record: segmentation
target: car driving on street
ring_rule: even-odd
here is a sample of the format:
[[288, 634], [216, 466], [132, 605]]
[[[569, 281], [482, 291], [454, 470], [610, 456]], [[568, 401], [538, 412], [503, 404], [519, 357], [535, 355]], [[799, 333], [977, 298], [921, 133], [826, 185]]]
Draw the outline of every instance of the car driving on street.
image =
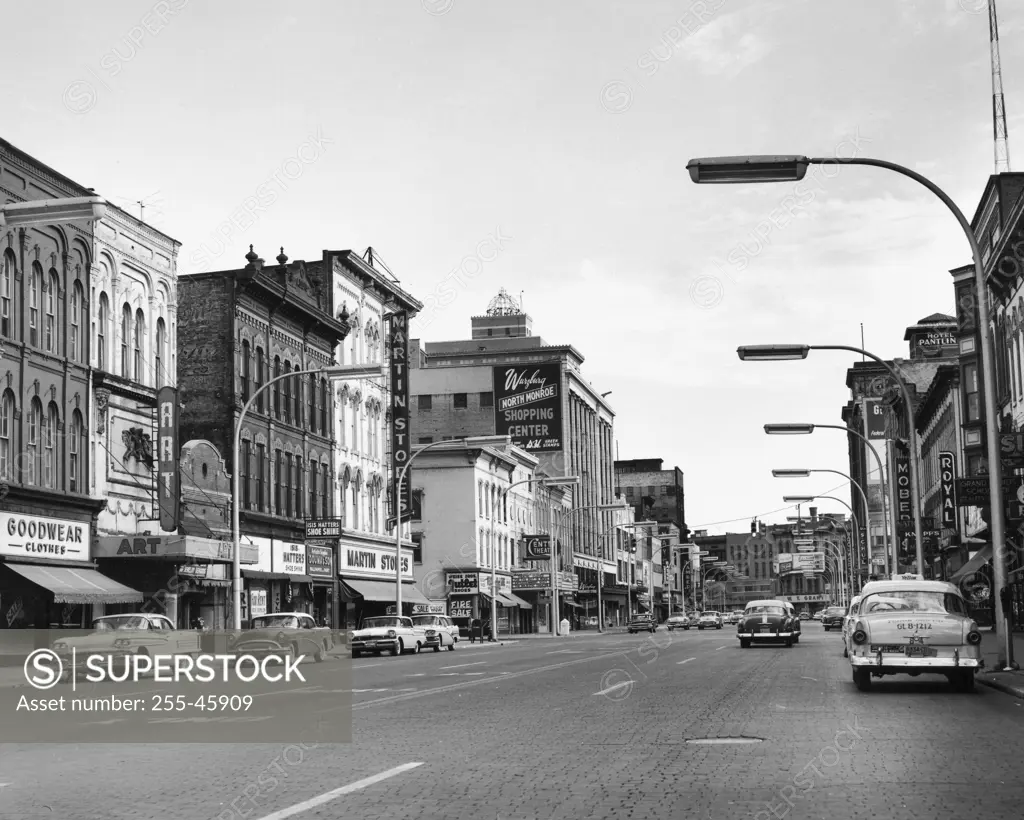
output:
[[657, 623], [653, 618], [647, 615], [639, 615], [634, 617], [629, 621], [627, 629], [629, 634], [634, 634], [641, 631], [654, 632], [657, 630]]
[[706, 611], [701, 614], [697, 625], [699, 630], [703, 630], [706, 628], [723, 629], [723, 619], [721, 614], [716, 611]]
[[669, 632], [679, 629], [689, 630], [690, 626], [690, 618], [686, 615], [674, 615], [666, 620], [666, 626]]
[[794, 643], [794, 624], [797, 620], [793, 615], [784, 602], [776, 600], [761, 600], [748, 603], [737, 629], [737, 634], [742, 648], [748, 648], [755, 643], [781, 643], [790, 648]]
[[821, 621], [825, 631], [830, 631], [833, 629], [841, 629], [846, 613], [846, 608], [839, 606], [830, 606], [823, 612]]

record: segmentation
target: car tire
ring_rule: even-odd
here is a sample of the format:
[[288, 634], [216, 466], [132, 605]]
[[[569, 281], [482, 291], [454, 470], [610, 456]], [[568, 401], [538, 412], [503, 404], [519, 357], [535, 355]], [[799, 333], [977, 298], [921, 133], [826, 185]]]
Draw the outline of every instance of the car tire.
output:
[[746, 649], [750, 648], [752, 642], [748, 639], [741, 639], [740, 644], [741, 648]]
[[321, 646], [317, 652], [314, 657], [315, 661], [318, 663], [325, 661], [327, 654], [327, 650], [326, 646]]
[[448, 648], [449, 651], [455, 651], [455, 643], [453, 640], [453, 642]]
[[394, 657], [405, 653], [405, 648], [403, 640], [399, 639], [395, 647], [390, 650], [391, 654]]
[[360, 650], [352, 650], [351, 656], [354, 659], [360, 658], [362, 654]]
[[434, 652], [440, 652], [441, 650], [441, 646], [439, 645], [437, 645], [433, 647]]
[[845, 658], [848, 658], [849, 656], [848, 652], [848, 648], [847, 648], [844, 643], [843, 655], [841, 655]]
[[870, 691], [872, 683], [870, 670], [865, 667], [852, 667], [852, 673], [853, 681], [860, 692]]
[[829, 630], [830, 632], [830, 627], [826, 625], [823, 625], [824, 631], [828, 632]]
[[956, 692], [963, 693], [970, 693], [974, 691], [975, 687], [975, 676], [972, 670], [954, 672], [950, 676], [950, 682]]
[[790, 648], [792, 647], [794, 642], [792, 638], [789, 638], [785, 640], [785, 644], [784, 644], [786, 648]]
[[723, 628], [721, 624], [720, 624], [715, 628], [720, 629], [722, 629]]

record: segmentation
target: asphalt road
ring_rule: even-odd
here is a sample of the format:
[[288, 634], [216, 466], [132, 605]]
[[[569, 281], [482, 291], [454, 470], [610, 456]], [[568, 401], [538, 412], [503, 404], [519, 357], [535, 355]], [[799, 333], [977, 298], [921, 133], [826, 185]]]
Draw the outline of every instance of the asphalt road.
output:
[[0, 745], [0, 818], [86, 820], [268, 820], [334, 818], [557, 820], [561, 818], [905, 818], [1024, 817], [1024, 706], [1012, 697], [980, 686], [973, 694], [955, 694], [942, 678], [886, 678], [866, 694], [855, 690], [837, 635], [807, 623], [799, 646], [740, 649], [732, 630], [578, 637], [460, 648], [453, 652], [326, 662], [311, 685], [321, 697], [329, 686], [351, 701], [353, 742], [345, 744], [12, 745]]

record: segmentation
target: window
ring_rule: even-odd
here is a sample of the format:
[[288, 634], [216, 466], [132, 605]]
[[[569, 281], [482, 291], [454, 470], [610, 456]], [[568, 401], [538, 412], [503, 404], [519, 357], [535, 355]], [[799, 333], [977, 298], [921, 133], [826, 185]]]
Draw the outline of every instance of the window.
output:
[[11, 479], [11, 460], [12, 448], [11, 437], [14, 426], [14, 418], [15, 402], [14, 395], [10, 390], [6, 390], [0, 400], [0, 479]]
[[254, 394], [256, 395], [256, 408], [259, 413], [264, 413], [264, 397], [265, 391], [260, 390], [264, 384], [264, 371], [265, 365], [263, 348], [258, 346], [255, 352]]
[[241, 459], [239, 466], [239, 477], [242, 488], [243, 504], [244, 509], [252, 509], [252, 502], [250, 486], [252, 450], [252, 446], [250, 440], [243, 440], [242, 445]]
[[428, 410], [432, 409], [432, 396], [428, 394], [422, 394], [417, 396], [418, 408], [420, 410]]
[[121, 375], [126, 378], [130, 378], [130, 367], [129, 342], [131, 319], [131, 310], [129, 305], [125, 304], [122, 312], [121, 335]]
[[59, 280], [56, 270], [50, 269], [46, 290], [46, 312], [44, 332], [44, 345], [47, 353], [58, 353], [58, 341], [56, 324], [57, 318], [57, 305], [59, 290]]
[[353, 481], [351, 485], [352, 493], [352, 527], [355, 529], [359, 529], [359, 511], [359, 489], [356, 481]]
[[[290, 415], [292, 402], [291, 393], [292, 378], [288, 377], [284, 377], [281, 382], [283, 386], [282, 393], [281, 419], [285, 422], [290, 422]], [[291, 372], [291, 366], [289, 361], [284, 361], [284, 373], [287, 374]]]
[[256, 465], [256, 509], [262, 512], [266, 510], [265, 482], [266, 472], [266, 448], [264, 444], [257, 444], [256, 451], [257, 464]]
[[[301, 411], [303, 392], [304, 388], [303, 381], [298, 375], [292, 378], [294, 393], [294, 423], [298, 426], [302, 424], [302, 416]], [[295, 368], [296, 372], [300, 370], [300, 365], [296, 363]]]
[[163, 318], [158, 318], [156, 329], [156, 340], [154, 360], [155, 374], [155, 386], [160, 387], [164, 386], [167, 382], [165, 367], [165, 349], [167, 341], [166, 336], [166, 326]]
[[31, 403], [27, 428], [27, 438], [26, 442], [28, 454], [26, 462], [27, 466], [22, 482], [29, 484], [36, 484], [38, 475], [39, 443], [40, 430], [42, 423], [42, 407], [38, 398], [34, 398]]
[[339, 446], [347, 446], [346, 435], [346, 405], [348, 398], [348, 394], [344, 392], [340, 395], [340, 400], [338, 405], [339, 409], [339, 415], [337, 428], [338, 442]]
[[71, 434], [69, 440], [69, 488], [70, 492], [85, 493], [85, 484], [82, 457], [85, 451], [84, 425], [80, 411], [75, 410], [72, 417]]
[[293, 455], [289, 453], [285, 455], [284, 478], [284, 484], [285, 506], [284, 513], [286, 517], [293, 518], [293, 495], [292, 491], [293, 469]]
[[250, 346], [248, 340], [244, 340], [242, 344], [241, 353], [241, 398], [243, 403], [247, 402], [250, 397], [249, 384], [251, 376], [250, 369]]
[[13, 336], [13, 327], [11, 305], [12, 284], [16, 267], [16, 260], [12, 252], [8, 249], [3, 256], [2, 271], [0, 271], [0, 334], [9, 338]]
[[413, 533], [412, 536], [413, 545], [412, 550], [413, 564], [422, 564], [422, 551], [423, 533]]
[[303, 493], [303, 486], [305, 477], [304, 472], [303, 458], [299, 456], [295, 456], [294, 503], [294, 510], [296, 518], [302, 516], [303, 512], [302, 507], [305, 500]]
[[318, 466], [315, 460], [310, 459], [309, 487], [309, 495], [308, 514], [312, 517], [316, 517], [320, 515], [319, 496], [320, 485], [319, 484], [317, 470]]
[[454, 408], [459, 409], [464, 409], [468, 407], [468, 394], [464, 393], [454, 393]]
[[136, 311], [134, 331], [133, 358], [133, 371], [134, 379], [138, 384], [142, 384], [146, 381], [144, 375], [144, 347], [145, 321], [143, 313], [141, 309]]
[[59, 414], [56, 404], [52, 402], [48, 406], [43, 428], [43, 468], [42, 472], [44, 486], [51, 489], [57, 488], [58, 470], [56, 444], [59, 419]]
[[97, 367], [101, 370], [106, 370], [106, 344], [105, 346], [107, 324], [109, 320], [109, 306], [107, 297], [105, 293], [100, 293], [99, 310], [97, 322]]
[[[273, 414], [275, 418], [280, 418], [281, 408], [281, 381], [275, 381], [273, 389]], [[282, 373], [280, 358], [275, 356], [274, 361], [274, 378], [280, 377]]]
[[325, 463], [321, 463], [321, 496], [322, 512], [325, 517], [331, 516], [332, 496], [330, 486], [330, 477], [328, 465]]
[[964, 387], [966, 422], [972, 422], [980, 420], [980, 397], [978, 383], [978, 366], [975, 362], [964, 366]]
[[284, 464], [282, 450], [276, 450], [275, 465], [275, 479], [274, 513], [277, 515], [283, 515], [283, 500], [282, 496], [284, 481]]
[[493, 392], [489, 391], [479, 393], [480, 399], [480, 408], [490, 408], [494, 406], [493, 396]]
[[29, 308], [29, 343], [33, 346], [39, 347], [39, 314], [43, 273], [42, 268], [38, 263], [34, 263], [31, 269], [28, 286]]
[[69, 309], [69, 355], [72, 361], [79, 361], [83, 359], [81, 328], [85, 323], [86, 316], [84, 308], [84, 297], [82, 287], [79, 282], [75, 282], [71, 294], [71, 303]]
[[321, 414], [320, 429], [321, 433], [324, 437], [333, 438], [331, 434], [329, 423], [330, 418], [329, 413], [329, 407], [331, 398], [329, 385], [327, 379], [321, 379], [320, 388], [321, 397], [320, 416]]
[[[310, 377], [308, 388], [308, 407], [307, 422], [310, 432], [317, 433], [317, 427], [319, 420], [319, 416], [317, 404], [318, 386], [314, 377]], [[327, 431], [320, 431], [325, 434]]]

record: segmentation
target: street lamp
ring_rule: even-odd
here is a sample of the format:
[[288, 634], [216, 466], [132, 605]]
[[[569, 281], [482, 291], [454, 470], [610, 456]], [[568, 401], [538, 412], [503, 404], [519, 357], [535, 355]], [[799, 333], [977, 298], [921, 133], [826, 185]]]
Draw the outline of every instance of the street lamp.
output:
[[289, 372], [273, 377], [255, 389], [250, 397], [244, 404], [235, 422], [232, 474], [232, 491], [233, 495], [232, 514], [233, 568], [233, 621], [235, 629], [241, 629], [241, 601], [242, 597], [240, 555], [240, 507], [241, 503], [239, 453], [241, 441], [242, 425], [246, 415], [256, 400], [263, 392], [282, 379], [313, 374], [332, 379], [337, 378], [360, 379], [384, 377], [388, 372], [380, 366], [354, 365], [330, 365], [323, 367]]
[[[818, 499], [828, 499], [833, 500], [844, 505], [850, 512], [851, 519], [854, 525], [854, 540], [856, 544], [856, 550], [857, 560], [856, 565], [858, 570], [857, 583], [858, 590], [862, 587], [859, 571], [861, 566], [860, 539], [861, 526], [850, 504], [840, 498], [828, 495], [816, 495], [814, 496], [783, 496], [784, 503], [802, 504], [811, 502]], [[870, 560], [870, 544], [867, 544], [869, 552], [868, 557]], [[867, 543], [867, 534], [864, 541]]]
[[[809, 477], [811, 473], [829, 473], [838, 475], [849, 481], [852, 486], [856, 487], [862, 498], [864, 509], [868, 509], [867, 497], [865, 492], [861, 485], [850, 476], [839, 471], [828, 469], [777, 469], [772, 471], [774, 477], [782, 477], [786, 478], [801, 477]], [[888, 559], [886, 555], [885, 569], [885, 573], [889, 575]]]
[[[880, 168], [900, 174], [922, 185], [942, 201], [960, 225], [971, 248], [975, 272], [975, 303], [980, 331], [982, 376], [982, 401], [985, 417], [990, 507], [992, 511], [990, 527], [993, 546], [993, 580], [997, 591], [1001, 592], [1008, 582], [1005, 551], [1004, 500], [1002, 484], [999, 432], [999, 407], [996, 392], [995, 330], [987, 297], [987, 286], [981, 249], [971, 223], [956, 204], [940, 187], [924, 176], [904, 166], [884, 160], [864, 157], [809, 157], [801, 155], [772, 155], [692, 159], [687, 165], [692, 181], [699, 183], [751, 183], [796, 181], [803, 178], [809, 165], [856, 165]], [[994, 596], [997, 629], [1002, 629], [1002, 657], [998, 660], [1007, 672], [1014, 669], [1012, 636], [1007, 612], [1003, 608], [1001, 594]], [[918, 550], [922, 550], [921, 535], [918, 531]], [[920, 556], [918, 571], [923, 572]]]
[[[491, 632], [490, 637], [492, 641], [497, 640], [497, 606], [495, 524], [498, 510], [502, 508], [502, 503], [511, 489], [518, 486], [535, 482], [545, 487], [578, 485], [581, 481], [577, 475], [572, 477], [532, 478], [515, 482], [504, 488], [496, 495], [492, 509], [490, 533], [491, 595]], [[553, 566], [556, 559], [554, 545], [551, 549], [552, 556], [551, 560]]]
[[[813, 433], [816, 427], [844, 431], [861, 439], [873, 456], [879, 471], [879, 480], [881, 484], [883, 530], [888, 533], [891, 552], [894, 557], [898, 557], [895, 526], [890, 526], [890, 520], [887, 514], [886, 500], [888, 496], [886, 487], [885, 472], [880, 457], [868, 438], [858, 431], [851, 428], [837, 425], [819, 424], [767, 424], [763, 426], [767, 435], [800, 435]], [[870, 523], [870, 511], [865, 507], [864, 514]], [[858, 543], [858, 561], [859, 559], [859, 541]], [[853, 511], [850, 506], [851, 516]]]
[[83, 220], [101, 219], [106, 215], [107, 207], [106, 200], [98, 196], [45, 199], [6, 204], [0, 207], [0, 229], [14, 227], [61, 223]]
[[[742, 361], [771, 361], [805, 359], [809, 350], [836, 350], [856, 353], [871, 359], [880, 364], [889, 372], [902, 392], [907, 424], [911, 487], [911, 495], [914, 500], [913, 511], [915, 531], [917, 571], [923, 574], [923, 534], [921, 510], [922, 506], [918, 465], [919, 449], [914, 412], [914, 407], [909, 390], [901, 374], [887, 362], [877, 355], [860, 348], [842, 345], [756, 345], [739, 347], [736, 352]], [[894, 554], [893, 559], [894, 573], [898, 567], [898, 555]], [[894, 533], [892, 547], [896, 550]]]

